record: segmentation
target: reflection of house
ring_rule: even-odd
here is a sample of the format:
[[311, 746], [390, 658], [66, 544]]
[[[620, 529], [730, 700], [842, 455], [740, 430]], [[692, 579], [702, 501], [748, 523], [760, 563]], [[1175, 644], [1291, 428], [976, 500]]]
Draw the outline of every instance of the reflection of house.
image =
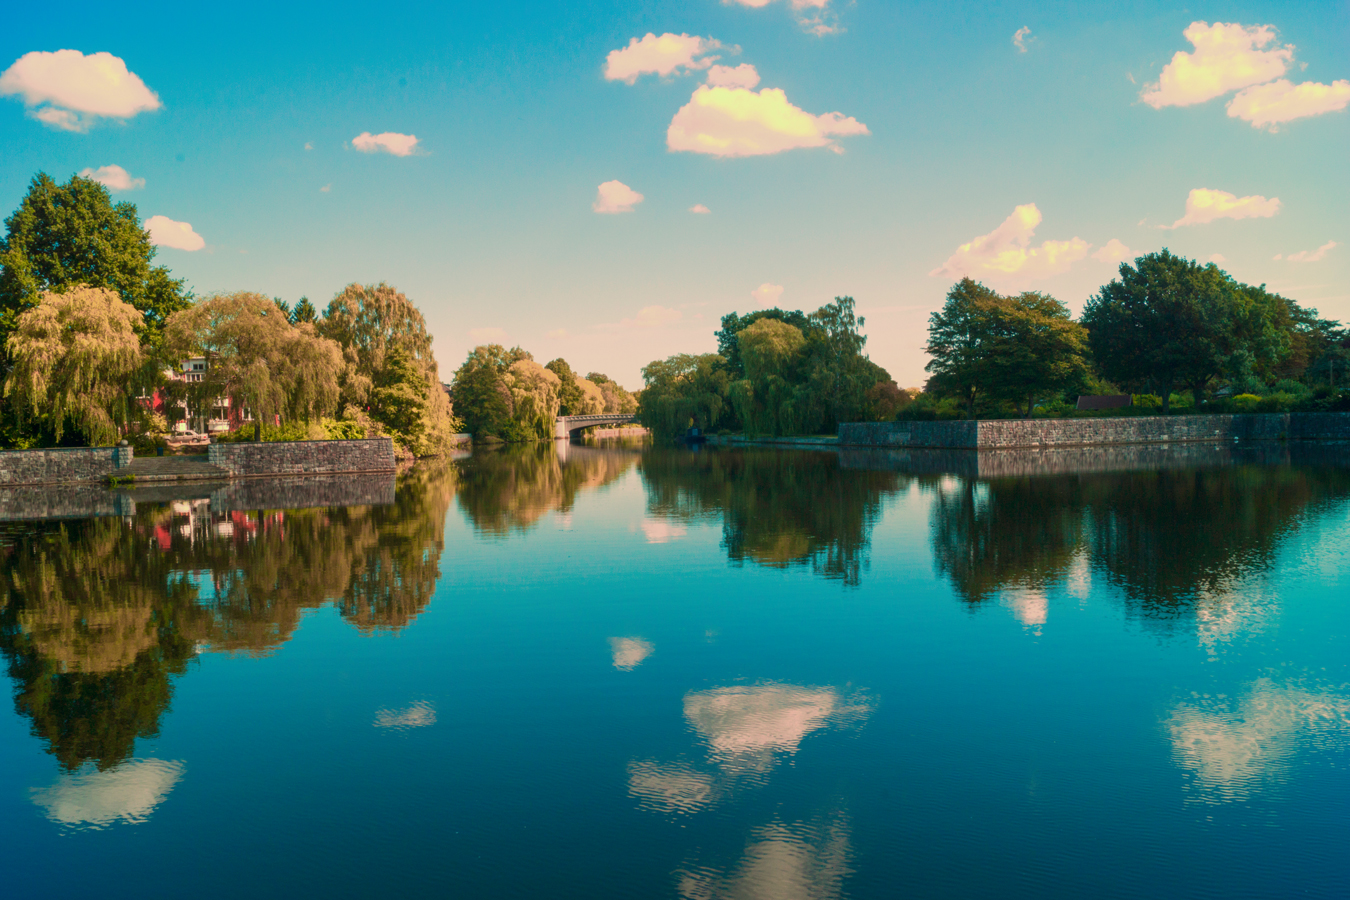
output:
[[[174, 401], [167, 399], [161, 391], [156, 390], [152, 398], [148, 398], [154, 411], [164, 414], [178, 431], [192, 428], [203, 433], [222, 432], [237, 429], [246, 422], [252, 422], [251, 412], [245, 408], [234, 408], [229, 397], [219, 397], [203, 408], [193, 410], [185, 399]], [[209, 365], [206, 357], [194, 357], [182, 361], [177, 368], [164, 370], [165, 381], [185, 383], [199, 383], [203, 381]]]

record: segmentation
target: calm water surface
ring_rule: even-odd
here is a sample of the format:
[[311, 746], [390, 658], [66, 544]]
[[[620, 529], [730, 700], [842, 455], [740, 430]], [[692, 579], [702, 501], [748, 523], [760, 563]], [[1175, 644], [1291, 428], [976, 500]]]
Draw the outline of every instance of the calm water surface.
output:
[[5, 495], [0, 513], [0, 645], [14, 702], [0, 710], [0, 822], [8, 896], [653, 898], [1134, 897], [1350, 897], [1350, 447], [1196, 447], [1043, 458], [572, 447], [486, 452], [383, 480], [219, 488], [185, 500], [147, 491], [91, 499]]

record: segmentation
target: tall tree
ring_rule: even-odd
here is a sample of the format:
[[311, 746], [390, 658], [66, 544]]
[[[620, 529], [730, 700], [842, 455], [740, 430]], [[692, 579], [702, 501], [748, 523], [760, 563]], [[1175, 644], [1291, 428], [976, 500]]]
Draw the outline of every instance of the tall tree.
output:
[[560, 384], [559, 388], [560, 410], [559, 414], [564, 416], [586, 414], [581, 410], [584, 405], [584, 395], [579, 383], [578, 377], [564, 359], [558, 358], [546, 363], [546, 367], [558, 377]]
[[[432, 340], [421, 312], [405, 295], [385, 282], [372, 285], [350, 284], [334, 297], [318, 325], [320, 334], [337, 342], [343, 351], [345, 362], [342, 378], [343, 402], [359, 407], [369, 406], [372, 387], [391, 378], [385, 370], [389, 366], [390, 354], [398, 350], [420, 370], [427, 385], [427, 404], [417, 436], [398, 434], [416, 455], [436, 455], [448, 449], [451, 435], [458, 430], [449, 399], [441, 384], [438, 367], [432, 349]], [[390, 422], [380, 422], [387, 428], [394, 428]]]
[[318, 311], [307, 296], [302, 296], [290, 313], [291, 321], [295, 324], [317, 324], [319, 317]]
[[805, 335], [818, 326], [807, 314], [796, 310], [784, 310], [776, 308], [760, 310], [741, 316], [734, 312], [724, 315], [721, 320], [722, 328], [714, 333], [718, 344], [718, 354], [723, 357], [728, 372], [733, 379], [743, 378], [745, 374], [738, 341], [738, 333], [766, 318], [783, 322], [796, 328]]
[[517, 347], [509, 350], [497, 344], [476, 347], [456, 372], [452, 384], [455, 408], [466, 430], [479, 439], [490, 437], [508, 441], [514, 430], [515, 404], [511, 389], [505, 378], [508, 369], [517, 361], [529, 358], [529, 354]]
[[138, 333], [144, 326], [141, 314], [110, 290], [80, 286], [61, 293], [45, 292], [36, 305], [22, 312], [5, 345], [12, 365], [4, 384], [4, 395], [13, 401], [19, 414], [47, 420], [58, 443], [67, 427], [72, 426], [92, 445], [114, 443], [120, 430], [134, 415], [138, 383], [146, 380], [145, 358]]
[[168, 316], [191, 305], [182, 279], [172, 279], [167, 268], [152, 265], [156, 250], [140, 223], [136, 207], [127, 201], [113, 204], [106, 186], [78, 175], [62, 186], [43, 172], [35, 176], [18, 209], [5, 222], [8, 233], [0, 241], [0, 346], [17, 325], [19, 314], [38, 303], [43, 293], [63, 291], [78, 285], [109, 289], [140, 312], [143, 318], [142, 341], [153, 346]]
[[1025, 416], [1030, 419], [1037, 398], [1061, 394], [1084, 384], [1089, 374], [1086, 330], [1072, 319], [1066, 307], [1052, 296], [1038, 292], [1026, 292], [1005, 299], [996, 306], [992, 320], [996, 330], [985, 350], [990, 392], [1025, 405]]
[[923, 348], [932, 358], [925, 368], [932, 374], [925, 388], [929, 393], [960, 397], [966, 404], [968, 418], [974, 418], [976, 401], [988, 388], [991, 378], [986, 344], [996, 332], [995, 316], [1002, 299], [995, 291], [966, 277], [950, 288], [943, 309], [930, 315], [928, 344]]
[[342, 352], [334, 341], [319, 336], [311, 325], [293, 326], [272, 300], [258, 293], [242, 292], [213, 296], [170, 317], [165, 329], [165, 352], [174, 359], [204, 356], [208, 365], [201, 382], [175, 382], [169, 387], [194, 409], [204, 409], [221, 397], [228, 397], [234, 407], [250, 409], [258, 423], [276, 416], [308, 422], [335, 411], [339, 398], [338, 375], [342, 367]]
[[730, 380], [724, 359], [718, 354], [689, 355], [680, 353], [665, 360], [653, 361], [642, 369], [645, 386], [641, 393], [637, 413], [643, 424], [657, 434], [668, 437], [679, 437], [692, 425], [706, 430], [716, 427], [727, 405], [727, 396]]
[[1162, 397], [1164, 414], [1169, 411], [1170, 394], [1179, 387], [1189, 387], [1199, 398], [1210, 381], [1225, 370], [1238, 350], [1238, 285], [1214, 264], [1204, 266], [1164, 250], [1135, 259], [1135, 265], [1121, 264], [1118, 278], [1103, 287], [1086, 303], [1081, 321], [1088, 329], [1091, 350], [1102, 376], [1133, 390], [1154, 390]]

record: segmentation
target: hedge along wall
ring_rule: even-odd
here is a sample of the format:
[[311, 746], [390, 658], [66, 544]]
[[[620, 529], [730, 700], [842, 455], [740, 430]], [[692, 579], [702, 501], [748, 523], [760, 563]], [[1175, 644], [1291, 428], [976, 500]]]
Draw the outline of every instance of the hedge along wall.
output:
[[852, 423], [839, 426], [840, 445], [900, 447], [985, 449], [1027, 447], [1060, 447], [1088, 445], [1282, 439], [1305, 440], [1350, 439], [1350, 413], [1280, 413], [1270, 414], [1173, 416], [1108, 418], [926, 422]]
[[0, 484], [26, 484], [33, 485], [100, 481], [131, 463], [133, 458], [132, 448], [124, 447], [80, 448], [59, 448], [36, 450], [0, 451]]
[[216, 443], [208, 447], [208, 462], [226, 470], [231, 477], [245, 477], [279, 475], [331, 474], [366, 472], [390, 472], [396, 469], [392, 440], [388, 438], [363, 440], [241, 443]]

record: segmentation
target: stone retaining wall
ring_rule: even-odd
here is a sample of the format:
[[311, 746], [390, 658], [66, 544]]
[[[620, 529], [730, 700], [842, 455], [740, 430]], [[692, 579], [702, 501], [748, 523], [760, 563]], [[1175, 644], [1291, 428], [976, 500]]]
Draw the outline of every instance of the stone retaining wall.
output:
[[1250, 440], [1305, 440], [1350, 439], [1350, 413], [1287, 413], [1267, 414], [1126, 417], [1069, 419], [864, 423], [842, 424], [839, 429], [839, 444], [853, 446], [974, 449], [1086, 446], [1108, 444], [1134, 444]]
[[61, 448], [33, 450], [0, 451], [0, 484], [22, 484], [33, 485], [100, 481], [131, 463], [133, 456], [131, 447], [101, 447], [97, 448]]
[[208, 462], [227, 471], [231, 477], [247, 477], [277, 475], [331, 474], [365, 472], [388, 472], [396, 469], [392, 440], [387, 437], [366, 440], [238, 443], [215, 443], [208, 447]]

